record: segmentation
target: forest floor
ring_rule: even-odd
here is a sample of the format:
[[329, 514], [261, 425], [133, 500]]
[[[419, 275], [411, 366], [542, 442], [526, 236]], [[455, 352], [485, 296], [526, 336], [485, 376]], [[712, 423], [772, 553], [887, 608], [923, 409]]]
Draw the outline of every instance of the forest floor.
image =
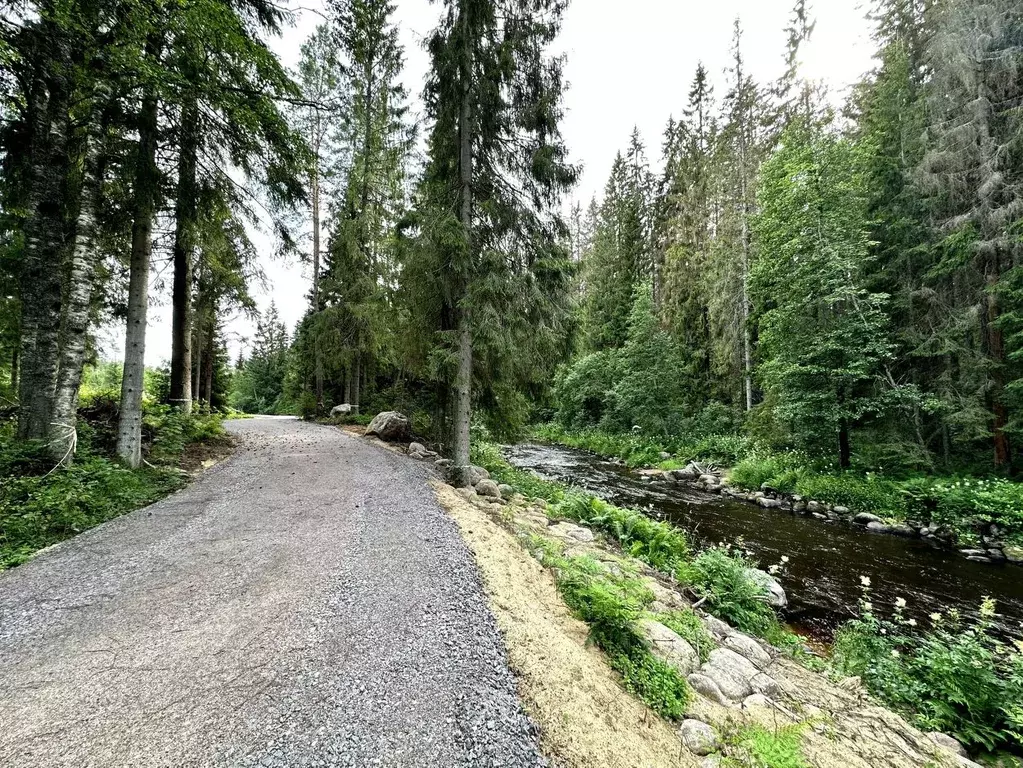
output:
[[202, 475], [192, 486], [162, 501], [99, 526], [50, 549], [0, 577], [0, 762], [13, 766], [290, 766], [542, 766], [537, 728], [523, 712], [498, 629], [476, 566], [455, 525], [427, 487], [429, 469], [331, 428], [282, 419], [229, 421], [227, 430], [239, 440], [236, 456]]

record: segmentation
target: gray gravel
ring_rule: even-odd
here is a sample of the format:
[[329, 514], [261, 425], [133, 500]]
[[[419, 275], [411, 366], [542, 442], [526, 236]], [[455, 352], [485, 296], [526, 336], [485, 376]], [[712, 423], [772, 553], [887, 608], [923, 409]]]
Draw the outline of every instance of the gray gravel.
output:
[[0, 766], [289, 766], [544, 766], [534, 726], [523, 713], [477, 570], [456, 529], [427, 489], [428, 468], [330, 428], [278, 419], [232, 421], [228, 428], [242, 440], [237, 455], [179, 494], [78, 536], [0, 577]]

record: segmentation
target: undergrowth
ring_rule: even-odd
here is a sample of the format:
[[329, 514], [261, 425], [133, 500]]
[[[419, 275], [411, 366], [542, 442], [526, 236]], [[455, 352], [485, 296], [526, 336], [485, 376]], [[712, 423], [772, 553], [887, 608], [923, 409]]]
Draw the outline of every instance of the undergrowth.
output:
[[613, 575], [590, 557], [567, 557], [559, 553], [551, 543], [541, 537], [535, 537], [532, 549], [539, 554], [544, 565], [555, 569], [558, 589], [566, 603], [575, 615], [590, 626], [590, 638], [606, 655], [610, 664], [622, 677], [625, 687], [661, 716], [671, 720], [681, 720], [691, 697], [691, 692], [687, 682], [678, 670], [653, 656], [634, 627], [654, 597], [639, 581], [630, 577]]
[[116, 410], [112, 419], [108, 403], [91, 397], [83, 406], [79, 427], [78, 451], [69, 467], [56, 467], [44, 443], [13, 440], [13, 424], [4, 425], [0, 438], [0, 570], [25, 562], [36, 552], [113, 518], [153, 502], [180, 487], [184, 480], [175, 465], [187, 445], [223, 435], [220, 416], [201, 414], [186, 416], [165, 406], [147, 406], [143, 427], [147, 451], [147, 463], [137, 470], [129, 470], [111, 457], [113, 441], [111, 430], [116, 429]]
[[727, 739], [730, 746], [730, 756], [723, 761], [723, 765], [738, 768], [809, 768], [802, 752], [802, 732], [805, 727], [803, 723], [771, 729], [758, 725], [750, 725], [739, 730]]

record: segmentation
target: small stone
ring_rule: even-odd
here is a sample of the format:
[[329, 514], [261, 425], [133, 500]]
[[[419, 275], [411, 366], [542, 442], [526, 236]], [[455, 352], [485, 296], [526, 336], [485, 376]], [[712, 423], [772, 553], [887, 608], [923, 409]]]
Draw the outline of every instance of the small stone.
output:
[[682, 675], [687, 675], [695, 671], [700, 664], [699, 655], [688, 642], [669, 628], [659, 622], [649, 619], [640, 619], [636, 627], [652, 655], [678, 670]]
[[764, 593], [767, 597], [767, 601], [770, 606], [776, 608], [785, 608], [788, 604], [787, 596], [779, 581], [766, 572], [758, 569], [748, 568], [744, 571], [747, 577], [763, 590]]
[[771, 657], [760, 644], [750, 637], [735, 631], [724, 640], [723, 646], [732, 650], [750, 661], [761, 670], [765, 669], [771, 664]]
[[724, 763], [722, 757], [718, 755], [711, 755], [704, 758], [701, 762], [699, 768], [723, 768]]
[[495, 498], [501, 498], [501, 493], [498, 485], [495, 481], [488, 479], [483, 479], [475, 484], [475, 489], [478, 495]]
[[866, 524], [867, 530], [878, 533], [883, 533], [887, 532], [888, 528], [883, 522], [875, 521], [871, 521]]
[[683, 743], [690, 751], [699, 756], [705, 756], [717, 751], [722, 747], [715, 730], [709, 725], [697, 720], [688, 719], [683, 721], [679, 731]]
[[428, 449], [420, 443], [416, 442], [411, 442], [408, 447], [408, 452], [411, 454], [415, 453], [426, 454]]
[[548, 528], [548, 533], [555, 537], [571, 543], [589, 543], [593, 542], [595, 537], [591, 529], [572, 524], [573, 523], [562, 522]]
[[713, 616], [707, 616], [702, 618], [704, 625], [713, 637], [719, 641], [722, 641], [735, 631], [732, 627], [725, 622]]
[[867, 512], [859, 512], [853, 518], [853, 522], [858, 523], [863, 525], [867, 525], [872, 522], [883, 523], [882, 519], [878, 516]]
[[757, 504], [762, 507], [770, 509], [773, 508], [779, 508], [782, 506], [782, 502], [776, 499], [765, 497], [761, 497], [757, 499]]
[[917, 530], [908, 524], [903, 523], [899, 523], [888, 527], [888, 532], [900, 536], [912, 538], [917, 536]]
[[848, 516], [851, 511], [847, 506], [834, 506], [832, 510], [835, 513], [842, 516]]
[[444, 458], [439, 458], [435, 460], [435, 465], [443, 468], [447, 468], [452, 466], [453, 464], [452, 460]]
[[1023, 547], [1010, 545], [1003, 547], [1003, 554], [1011, 563], [1023, 563]]
[[511, 486], [507, 484], [499, 484], [498, 489], [502, 498], [509, 500], [516, 495], [515, 489]]
[[762, 693], [755, 693], [743, 700], [742, 705], [743, 708], [752, 708], [756, 707], [767, 708], [771, 708], [772, 706], [770, 699]]

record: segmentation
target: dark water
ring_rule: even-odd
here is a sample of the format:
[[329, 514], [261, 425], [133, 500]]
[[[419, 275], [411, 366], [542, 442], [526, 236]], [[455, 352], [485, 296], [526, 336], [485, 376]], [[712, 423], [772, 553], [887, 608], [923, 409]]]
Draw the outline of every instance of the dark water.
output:
[[641, 509], [656, 518], [669, 520], [689, 532], [692, 539], [704, 545], [741, 540], [763, 568], [779, 562], [783, 554], [790, 559], [780, 579], [789, 597], [791, 623], [825, 639], [840, 622], [852, 616], [861, 596], [860, 576], [870, 577], [875, 613], [888, 616], [898, 596], [908, 601], [908, 614], [927, 626], [929, 613], [958, 609], [963, 615], [973, 616], [985, 595], [996, 599], [1000, 625], [1006, 633], [1023, 637], [1023, 566], [974, 563], [954, 553], [937, 550], [922, 540], [870, 533], [845, 523], [827, 522], [760, 507], [677, 485], [648, 481], [620, 465], [581, 451], [558, 446], [522, 445], [506, 448], [506, 458], [514, 465], [550, 479], [571, 483], [618, 505]]

